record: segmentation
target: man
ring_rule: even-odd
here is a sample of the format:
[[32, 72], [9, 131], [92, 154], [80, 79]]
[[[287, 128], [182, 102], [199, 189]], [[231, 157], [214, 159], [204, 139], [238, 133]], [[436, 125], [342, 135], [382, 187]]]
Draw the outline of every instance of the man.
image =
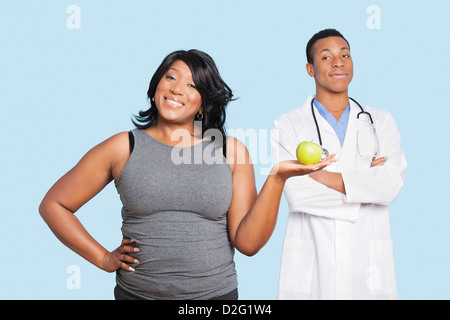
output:
[[[391, 115], [387, 112], [364, 106], [366, 113], [362, 113], [358, 104], [349, 98], [348, 88], [353, 76], [353, 65], [349, 44], [342, 34], [333, 29], [325, 29], [314, 35], [307, 45], [307, 72], [316, 82], [316, 95], [309, 97], [303, 105], [280, 116], [275, 120], [272, 132], [272, 146], [276, 162], [289, 159], [296, 159], [296, 148], [301, 141], [312, 141], [322, 145], [331, 154], [336, 154], [337, 162], [328, 167], [326, 171], [315, 172], [307, 176], [290, 178], [283, 189], [289, 205], [289, 216], [283, 248], [278, 296], [279, 299], [396, 299], [396, 288], [392, 242], [390, 232], [388, 205], [395, 199], [403, 185], [407, 165], [396, 124]], [[370, 119], [372, 118], [376, 131], [372, 130]]]

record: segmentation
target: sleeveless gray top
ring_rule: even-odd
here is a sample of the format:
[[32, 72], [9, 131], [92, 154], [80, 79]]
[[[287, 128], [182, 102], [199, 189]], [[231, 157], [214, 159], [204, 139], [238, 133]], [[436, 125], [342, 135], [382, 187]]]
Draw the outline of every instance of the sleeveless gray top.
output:
[[215, 147], [215, 142], [204, 142], [191, 147], [173, 147], [156, 140], [143, 130], [133, 129], [135, 143], [134, 148], [127, 163], [116, 181], [116, 187], [123, 205], [122, 212], [122, 232], [124, 237], [134, 239], [140, 251], [131, 255], [139, 260], [140, 264], [132, 265], [136, 270], [132, 272], [119, 269], [116, 274], [117, 285], [122, 289], [144, 299], [207, 299], [226, 294], [237, 288], [237, 278], [233, 259], [234, 249], [229, 240], [227, 226], [227, 213], [231, 200], [232, 185], [230, 168], [222, 154], [220, 149]]

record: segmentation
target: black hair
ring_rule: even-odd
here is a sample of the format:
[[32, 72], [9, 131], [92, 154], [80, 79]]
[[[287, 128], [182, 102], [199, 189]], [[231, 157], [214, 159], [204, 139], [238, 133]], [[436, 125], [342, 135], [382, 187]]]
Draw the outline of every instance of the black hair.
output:
[[337, 36], [335, 37], [340, 37], [347, 42], [349, 48], [350, 50], [350, 46], [349, 43], [343, 35], [338, 31], [334, 29], [325, 29], [320, 31], [313, 35], [313, 36], [308, 42], [306, 48], [306, 52], [307, 62], [311, 64], [313, 64], [313, 47], [316, 42], [320, 39]]
[[221, 77], [215, 63], [211, 57], [204, 52], [194, 49], [186, 51], [181, 50], [170, 53], [162, 62], [151, 79], [147, 93], [147, 96], [151, 104], [150, 108], [147, 110], [140, 111], [138, 116], [134, 116], [137, 121], [131, 120], [137, 128], [144, 129], [148, 128], [156, 124], [158, 111], [155, 102], [151, 100], [155, 95], [156, 89], [159, 82], [166, 72], [175, 61], [182, 60], [190, 68], [196, 88], [201, 95], [203, 110], [202, 129], [202, 135], [207, 130], [212, 128], [220, 130], [225, 140], [226, 135], [225, 130], [225, 122], [226, 116], [225, 109], [228, 103], [233, 100], [233, 92]]

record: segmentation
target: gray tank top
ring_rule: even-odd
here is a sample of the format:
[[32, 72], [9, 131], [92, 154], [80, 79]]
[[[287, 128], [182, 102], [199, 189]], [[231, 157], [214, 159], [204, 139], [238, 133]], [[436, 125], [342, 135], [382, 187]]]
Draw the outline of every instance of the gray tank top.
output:
[[[138, 254], [130, 254], [141, 262], [133, 266], [136, 271], [130, 272], [120, 269], [116, 273], [117, 285], [122, 289], [144, 299], [208, 299], [228, 293], [237, 287], [237, 278], [233, 259], [235, 250], [230, 243], [227, 228], [227, 213], [231, 200], [232, 185], [230, 168], [222, 154], [220, 149], [214, 147], [214, 142], [206, 142], [190, 147], [173, 147], [156, 140], [143, 130], [133, 129], [134, 148], [127, 163], [116, 181], [116, 187], [123, 205], [122, 212], [122, 232], [124, 237], [134, 239], [140, 250]], [[222, 160], [220, 164], [210, 162], [211, 158]]]

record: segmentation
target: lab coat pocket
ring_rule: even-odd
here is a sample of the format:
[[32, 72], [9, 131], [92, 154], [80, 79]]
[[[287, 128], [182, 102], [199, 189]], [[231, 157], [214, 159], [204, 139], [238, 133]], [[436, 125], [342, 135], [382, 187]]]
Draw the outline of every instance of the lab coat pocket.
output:
[[304, 293], [308, 294], [310, 291], [312, 279], [314, 263], [314, 242], [311, 240], [300, 239], [298, 238], [286, 237], [284, 242], [283, 253], [280, 276], [280, 291], [291, 292]]
[[396, 296], [396, 288], [392, 242], [388, 240], [382, 241], [370, 241], [370, 249], [369, 265], [367, 269], [367, 286], [371, 294], [378, 295], [387, 295], [391, 297]]
[[378, 142], [372, 127], [368, 124], [360, 124], [357, 133], [357, 149], [359, 157], [365, 158], [368, 157], [373, 158], [374, 154], [379, 152], [379, 147]]

